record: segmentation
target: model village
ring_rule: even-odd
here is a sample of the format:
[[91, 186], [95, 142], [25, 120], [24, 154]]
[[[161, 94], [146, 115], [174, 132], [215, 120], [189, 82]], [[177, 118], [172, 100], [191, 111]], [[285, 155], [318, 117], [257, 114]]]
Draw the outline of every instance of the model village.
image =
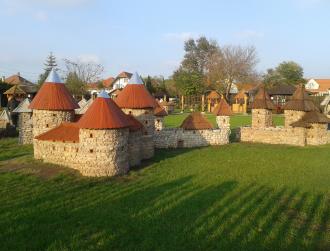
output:
[[[18, 117], [19, 144], [33, 144], [35, 159], [68, 167], [78, 170], [83, 176], [113, 176], [128, 173], [131, 167], [139, 166], [143, 160], [150, 159], [154, 156], [155, 149], [166, 148], [191, 148], [211, 145], [216, 146], [230, 143], [230, 117], [232, 113], [232, 108], [223, 97], [219, 99], [212, 111], [216, 116], [217, 129], [214, 127], [201, 112], [193, 112], [185, 119], [179, 128], [164, 128], [163, 118], [169, 113], [165, 103], [161, 104], [148, 91], [138, 73], [132, 75], [128, 83], [116, 97], [112, 99], [104, 89], [98, 93], [97, 97], [77, 102], [70, 93], [54, 68], [32, 101], [27, 98], [21, 101], [13, 111]], [[270, 144], [284, 144], [300, 146], [313, 145], [321, 145], [330, 143], [330, 134], [328, 130], [329, 118], [320, 111], [307, 94], [303, 84], [296, 88], [291, 98], [284, 106], [285, 126], [273, 126], [272, 113], [274, 103], [263, 86], [259, 87], [252, 104], [252, 125], [241, 127], [236, 136], [241, 142], [256, 142]], [[4, 111], [1, 117], [1, 126], [5, 128], [9, 120]]]

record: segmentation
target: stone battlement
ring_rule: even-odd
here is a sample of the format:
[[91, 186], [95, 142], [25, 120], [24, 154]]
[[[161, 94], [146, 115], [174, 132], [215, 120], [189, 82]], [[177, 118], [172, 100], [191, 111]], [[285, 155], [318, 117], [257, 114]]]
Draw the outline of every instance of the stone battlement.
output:
[[230, 130], [229, 128], [219, 129], [195, 130], [185, 130], [181, 128], [167, 128], [155, 132], [154, 138], [155, 148], [189, 148], [205, 146], [212, 145], [223, 145], [229, 143], [229, 138]]

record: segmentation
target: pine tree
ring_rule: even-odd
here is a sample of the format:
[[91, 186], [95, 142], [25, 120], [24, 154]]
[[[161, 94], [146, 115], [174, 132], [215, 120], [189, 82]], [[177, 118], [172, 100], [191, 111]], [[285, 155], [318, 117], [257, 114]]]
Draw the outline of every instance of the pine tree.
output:
[[146, 84], [145, 85], [149, 92], [152, 93], [154, 92], [154, 87], [153, 89], [152, 81], [150, 76], [148, 76], [146, 82]]
[[56, 58], [53, 54], [51, 51], [47, 58], [45, 63], [44, 64], [45, 68], [44, 69], [44, 73], [39, 75], [38, 85], [39, 87], [43, 84], [52, 68], [55, 68], [57, 70], [56, 66], [57, 68]]

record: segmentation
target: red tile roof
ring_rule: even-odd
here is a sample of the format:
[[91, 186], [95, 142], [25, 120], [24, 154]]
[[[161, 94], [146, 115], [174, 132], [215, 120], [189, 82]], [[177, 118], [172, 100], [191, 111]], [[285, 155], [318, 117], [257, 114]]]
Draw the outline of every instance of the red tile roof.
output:
[[213, 113], [217, 116], [230, 116], [232, 115], [232, 111], [230, 106], [226, 101], [225, 99], [221, 99], [218, 105], [214, 108]]
[[165, 109], [156, 101], [155, 103], [154, 114], [155, 116], [160, 117], [166, 116], [168, 115]]
[[146, 108], [154, 108], [155, 106], [155, 101], [154, 97], [150, 94], [143, 84], [127, 84], [124, 88], [118, 95], [115, 100], [116, 104], [121, 108], [141, 109]]
[[319, 84], [319, 88], [316, 90], [311, 90], [309, 91], [324, 92], [328, 92], [326, 91], [330, 90], [330, 79], [313, 79]]
[[13, 75], [7, 78], [6, 78], [4, 82], [8, 84], [15, 85], [23, 84], [24, 85], [34, 85], [33, 83], [29, 81], [17, 74], [15, 75]]
[[123, 113], [121, 109], [117, 106], [113, 100], [108, 98], [97, 97], [86, 112], [80, 119], [78, 123], [80, 128], [93, 129], [113, 129], [129, 127], [130, 123], [126, 114]]
[[104, 80], [103, 81], [103, 86], [107, 88], [112, 87], [113, 81], [114, 83], [115, 78], [111, 77], [108, 78]]
[[211, 123], [199, 112], [193, 112], [183, 121], [180, 127], [186, 130], [197, 130], [212, 129], [213, 127]]
[[42, 134], [35, 137], [36, 139], [44, 141], [50, 141], [79, 142], [79, 128], [77, 124], [78, 123], [63, 123], [58, 126]]
[[133, 116], [131, 115], [127, 115], [128, 119], [130, 123], [129, 130], [132, 131], [136, 131], [140, 130], [144, 128], [143, 124], [139, 121]]
[[120, 73], [116, 78], [116, 79], [121, 78], [132, 78], [130, 77], [134, 74], [127, 72], [124, 71]]
[[79, 108], [79, 106], [67, 89], [64, 84], [53, 83], [49, 83], [45, 82], [42, 86], [37, 94], [32, 101], [29, 107], [30, 109], [45, 110], [73, 110]]

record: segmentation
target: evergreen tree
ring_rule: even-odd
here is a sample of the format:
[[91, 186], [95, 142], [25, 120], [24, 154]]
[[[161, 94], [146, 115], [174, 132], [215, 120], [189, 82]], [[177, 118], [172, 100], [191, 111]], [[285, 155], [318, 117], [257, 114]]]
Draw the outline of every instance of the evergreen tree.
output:
[[150, 93], [154, 93], [154, 89], [152, 83], [151, 76], [150, 78], [149, 74], [145, 83], [147, 84], [145, 84], [147, 89]]
[[55, 68], [57, 70], [56, 66], [57, 68], [56, 58], [53, 54], [51, 51], [47, 58], [45, 63], [44, 64], [45, 68], [44, 69], [44, 73], [39, 75], [38, 85], [39, 87], [43, 84], [52, 68]]

